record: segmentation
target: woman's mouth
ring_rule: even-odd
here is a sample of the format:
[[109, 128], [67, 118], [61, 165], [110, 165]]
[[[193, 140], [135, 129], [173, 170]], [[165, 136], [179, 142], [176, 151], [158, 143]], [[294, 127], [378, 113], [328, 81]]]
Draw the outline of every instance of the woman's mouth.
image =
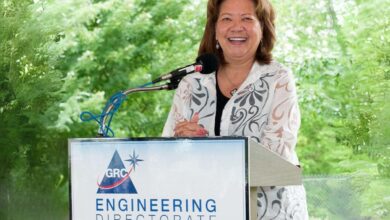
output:
[[245, 37], [231, 37], [227, 38], [229, 42], [233, 43], [234, 44], [239, 44], [243, 43], [247, 41], [247, 38]]

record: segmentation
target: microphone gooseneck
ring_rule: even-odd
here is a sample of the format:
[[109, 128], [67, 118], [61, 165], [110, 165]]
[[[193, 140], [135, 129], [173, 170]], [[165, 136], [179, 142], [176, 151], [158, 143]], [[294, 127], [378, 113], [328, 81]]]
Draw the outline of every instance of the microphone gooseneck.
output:
[[[112, 119], [114, 115], [117, 111], [122, 103], [126, 98], [129, 94], [137, 92], [163, 90], [172, 90], [176, 89], [179, 83], [183, 77], [187, 75], [192, 73], [197, 72], [204, 74], [209, 74], [217, 70], [218, 66], [218, 58], [213, 54], [202, 54], [197, 58], [195, 63], [175, 70], [139, 87], [130, 89], [116, 93], [109, 99], [100, 115], [96, 115], [89, 112], [82, 112], [80, 115], [80, 119], [83, 121], [89, 121], [93, 120], [97, 122], [99, 126], [98, 137], [114, 137], [114, 133], [110, 126]], [[169, 79], [168, 83], [163, 84], [158, 86], [150, 86], [158, 82], [164, 81]]]
[[187, 75], [195, 72], [199, 72], [203, 74], [209, 74], [217, 70], [218, 66], [218, 60], [215, 54], [207, 53], [207, 54], [203, 54], [196, 58], [196, 62], [187, 66], [179, 68], [157, 78], [152, 81], [153, 84], [157, 83], [161, 81], [170, 80], [175, 82], [179, 80], [180, 81], [183, 77]]

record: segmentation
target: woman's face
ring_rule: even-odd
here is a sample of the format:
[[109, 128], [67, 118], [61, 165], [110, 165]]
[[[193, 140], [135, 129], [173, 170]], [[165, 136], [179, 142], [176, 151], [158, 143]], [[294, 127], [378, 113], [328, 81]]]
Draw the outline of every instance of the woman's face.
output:
[[229, 63], [236, 61], [241, 61], [254, 60], [256, 52], [262, 38], [261, 26], [255, 12], [255, 7], [252, 0], [225, 0], [220, 7], [220, 14], [219, 14], [216, 26], [216, 38], [220, 44], [221, 48], [222, 48], [225, 60]]

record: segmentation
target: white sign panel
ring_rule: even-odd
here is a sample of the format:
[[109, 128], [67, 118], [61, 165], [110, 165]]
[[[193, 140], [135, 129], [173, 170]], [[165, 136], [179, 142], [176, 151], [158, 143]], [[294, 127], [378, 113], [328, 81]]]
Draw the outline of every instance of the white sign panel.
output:
[[245, 220], [249, 219], [247, 211], [248, 202], [247, 167], [245, 160], [247, 156], [246, 140], [240, 138], [218, 139], [139, 139], [134, 140], [114, 139], [70, 139], [71, 207], [71, 216], [73, 220], [219, 220]]

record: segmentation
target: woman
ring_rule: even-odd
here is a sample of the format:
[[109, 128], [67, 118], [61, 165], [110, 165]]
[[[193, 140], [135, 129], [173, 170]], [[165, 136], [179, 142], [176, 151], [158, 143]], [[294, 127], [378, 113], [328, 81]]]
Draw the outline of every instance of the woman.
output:
[[[207, 75], [196, 74], [188, 75], [181, 81], [174, 97], [174, 102], [163, 131], [163, 136], [250, 136], [266, 147], [280, 155], [294, 164], [299, 164], [295, 151], [298, 130], [300, 125], [300, 117], [294, 81], [291, 72], [278, 63], [272, 60], [271, 51], [275, 42], [274, 13], [272, 6], [267, 0], [209, 0], [208, 5], [206, 29], [199, 50], [199, 55], [206, 53], [212, 53], [217, 54], [220, 60], [219, 68], [215, 73]], [[283, 187], [258, 187], [258, 219], [308, 219], [307, 212], [304, 186], [285, 186]]]

